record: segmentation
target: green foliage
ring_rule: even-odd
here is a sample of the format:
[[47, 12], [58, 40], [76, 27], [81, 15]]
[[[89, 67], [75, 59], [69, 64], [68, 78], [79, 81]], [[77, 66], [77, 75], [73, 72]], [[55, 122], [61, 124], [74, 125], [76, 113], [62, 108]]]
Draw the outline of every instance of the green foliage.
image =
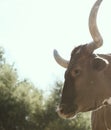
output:
[[25, 80], [24, 81], [20, 81], [19, 82], [17, 73], [13, 66], [9, 65], [3, 57], [2, 55], [4, 54], [2, 50], [4, 49], [0, 49], [0, 129], [3, 130], [32, 130], [30, 129], [34, 130], [37, 129], [37, 125], [36, 121], [38, 120], [34, 120], [33, 116], [35, 113], [39, 113], [40, 116], [40, 111], [42, 111], [42, 101], [43, 101], [42, 97], [42, 93], [33, 86], [33, 84]]
[[4, 52], [4, 50], [1, 46], [0, 49], [0, 64], [1, 64], [5, 63]]
[[6, 59], [4, 57], [4, 52], [2, 48], [0, 48], [0, 130], [53, 130], [90, 130], [90, 125], [89, 121], [90, 115], [89, 113], [85, 114], [79, 114], [76, 119], [70, 120], [64, 120], [59, 117], [56, 112], [56, 109], [57, 105], [60, 101], [60, 91], [62, 87], [62, 82], [59, 81], [55, 83], [54, 87], [51, 92], [51, 93], [47, 99], [48, 100], [44, 100], [42, 91], [38, 90], [36, 86], [36, 89], [33, 84], [27, 80], [19, 81], [16, 69], [15, 70], [13, 66], [6, 63]]

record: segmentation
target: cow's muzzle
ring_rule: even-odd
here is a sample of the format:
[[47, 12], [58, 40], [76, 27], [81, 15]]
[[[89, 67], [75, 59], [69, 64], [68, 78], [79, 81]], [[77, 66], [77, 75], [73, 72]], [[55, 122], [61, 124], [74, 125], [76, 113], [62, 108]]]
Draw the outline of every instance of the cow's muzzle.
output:
[[63, 104], [59, 106], [58, 105], [56, 112], [57, 110], [57, 112], [60, 117], [64, 119], [73, 118], [76, 116], [77, 112], [77, 105], [67, 105]]

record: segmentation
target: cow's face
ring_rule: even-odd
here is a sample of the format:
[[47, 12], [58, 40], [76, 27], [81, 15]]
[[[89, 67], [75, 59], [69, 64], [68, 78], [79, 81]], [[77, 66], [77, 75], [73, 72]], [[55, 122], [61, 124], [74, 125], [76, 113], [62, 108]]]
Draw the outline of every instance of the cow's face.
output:
[[107, 91], [107, 87], [105, 85], [107, 81], [105, 83], [105, 80], [103, 81], [105, 74], [104, 74], [108, 66], [108, 61], [105, 59], [99, 57], [99, 56], [92, 54], [88, 53], [86, 46], [85, 44], [84, 46], [80, 46], [76, 48], [72, 51], [71, 58], [67, 69], [65, 73], [65, 80], [63, 89], [62, 94], [60, 106], [59, 105], [58, 111], [59, 115], [64, 118], [68, 118], [72, 117], [79, 112], [83, 112], [96, 109], [97, 108], [101, 105], [106, 96], [104, 93]]
[[104, 79], [105, 71], [108, 65], [108, 62], [104, 59], [97, 56], [93, 54], [93, 51], [103, 45], [103, 41], [102, 37], [99, 31], [96, 23], [97, 13], [99, 8], [102, 1], [103, 0], [97, 0], [94, 4], [91, 10], [89, 17], [89, 30], [91, 35], [93, 39], [93, 41], [86, 45], [80, 46], [74, 49], [72, 52], [70, 61], [68, 61], [64, 59], [58, 54], [56, 50], [54, 50], [54, 55], [55, 59], [59, 64], [67, 69], [65, 73], [65, 80], [62, 95], [60, 106], [59, 105], [58, 111], [59, 115], [65, 118], [71, 117], [75, 115], [76, 113], [81, 112], [92, 110], [93, 110], [100, 106], [103, 99], [104, 97], [105, 99], [104, 91], [107, 91], [105, 87], [108, 83], [107, 84], [107, 80]]

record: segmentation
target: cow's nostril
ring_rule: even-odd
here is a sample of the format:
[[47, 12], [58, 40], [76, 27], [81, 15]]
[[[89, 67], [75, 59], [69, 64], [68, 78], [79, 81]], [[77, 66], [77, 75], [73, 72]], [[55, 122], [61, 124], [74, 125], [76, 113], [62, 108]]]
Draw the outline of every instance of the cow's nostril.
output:
[[63, 112], [64, 114], [64, 111], [62, 107], [60, 110], [61, 115]]
[[61, 104], [60, 107], [60, 112], [63, 113], [64, 113], [65, 108], [66, 110], [66, 105], [65, 104]]
[[63, 104], [59, 106], [58, 106], [56, 110], [57, 112], [63, 114], [64, 112], [65, 105]]

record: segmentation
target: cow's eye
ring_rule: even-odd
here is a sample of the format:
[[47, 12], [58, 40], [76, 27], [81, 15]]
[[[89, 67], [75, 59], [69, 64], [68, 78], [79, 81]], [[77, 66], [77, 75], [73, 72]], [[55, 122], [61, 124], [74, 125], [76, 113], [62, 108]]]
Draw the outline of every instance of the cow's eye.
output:
[[80, 74], [80, 70], [78, 69], [75, 70], [75, 75], [79, 75]]
[[80, 69], [76, 69], [71, 72], [71, 73], [73, 77], [75, 77], [81, 74], [79, 73], [81, 72]]

